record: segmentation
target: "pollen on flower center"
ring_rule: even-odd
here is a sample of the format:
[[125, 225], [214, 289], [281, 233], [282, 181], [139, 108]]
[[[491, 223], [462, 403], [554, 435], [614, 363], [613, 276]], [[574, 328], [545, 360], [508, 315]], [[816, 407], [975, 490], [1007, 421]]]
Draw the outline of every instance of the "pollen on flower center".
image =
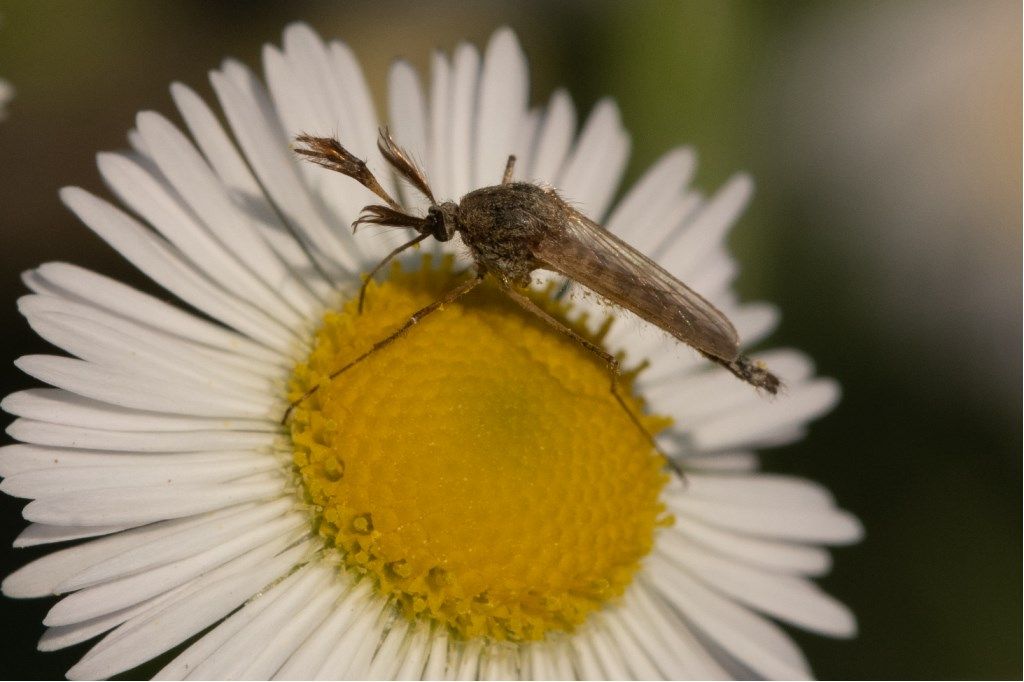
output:
[[[440, 620], [459, 636], [519, 641], [542, 638], [549, 630], [571, 630], [592, 611], [623, 592], [652, 545], [656, 526], [667, 518], [658, 496], [665, 481], [664, 462], [610, 394], [606, 367], [568, 337], [527, 314], [491, 285], [482, 286], [458, 303], [428, 317], [396, 341], [331, 382], [327, 376], [393, 332], [414, 312], [454, 286], [463, 276], [454, 274], [449, 259], [435, 269], [426, 258], [423, 269], [410, 273], [395, 266], [385, 283], [371, 285], [361, 316], [354, 301], [326, 315], [309, 359], [295, 370], [289, 395], [293, 400], [318, 383], [320, 388], [295, 409], [291, 423], [295, 462], [324, 540], [339, 550], [347, 569], [370, 580], [411, 618], [424, 617]], [[538, 294], [535, 300], [564, 321], [569, 305], [554, 303]], [[668, 425], [665, 418], [645, 416], [642, 420], [652, 433]], [[629, 397], [630, 409], [640, 415], [641, 402]], [[628, 377], [621, 385], [621, 393], [631, 395]]]

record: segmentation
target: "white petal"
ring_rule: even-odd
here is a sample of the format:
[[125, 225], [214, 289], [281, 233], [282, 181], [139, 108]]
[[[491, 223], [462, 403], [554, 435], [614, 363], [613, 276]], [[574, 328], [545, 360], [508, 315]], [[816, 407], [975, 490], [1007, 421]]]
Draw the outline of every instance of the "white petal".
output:
[[335, 597], [337, 591], [326, 589], [332, 577], [331, 568], [318, 561], [317, 565], [303, 567], [261, 595], [258, 601], [271, 602], [245, 621], [244, 625], [225, 640], [203, 661], [189, 672], [190, 679], [266, 679], [279, 667], [272, 662], [280, 653], [275, 644], [276, 636], [291, 624], [300, 622], [298, 612], [307, 606], [310, 612], [303, 615], [320, 615], [324, 612], [323, 605], [311, 603], [317, 591]]
[[364, 580], [353, 587], [336, 602], [325, 620], [290, 657], [275, 674], [276, 679], [294, 680], [311, 679], [317, 672], [337, 646], [339, 640], [356, 619], [366, 617], [366, 610], [371, 606], [371, 588], [370, 581]]
[[193, 269], [178, 252], [117, 208], [78, 188], [63, 188], [60, 193], [61, 199], [88, 226], [148, 276], [169, 291], [216, 319], [281, 353], [290, 353], [295, 343], [282, 328], [257, 313], [233, 296], [218, 288]]
[[138, 452], [185, 452], [239, 450], [253, 450], [271, 447], [275, 442], [275, 436], [264, 432], [253, 432], [218, 430], [183, 432], [124, 432], [68, 426], [18, 418], [6, 430], [13, 438], [28, 443], [51, 446]]
[[[388, 80], [389, 92], [389, 116], [393, 136], [398, 145], [410, 153], [413, 159], [421, 169], [429, 167], [431, 162], [428, 136], [427, 105], [418, 75], [409, 63], [397, 60], [391, 67]], [[408, 183], [401, 182], [400, 189], [404, 206], [419, 214], [424, 211], [430, 202]]]
[[11, 414], [33, 420], [56, 424], [112, 431], [136, 431], [186, 433], [193, 430], [201, 431], [278, 432], [280, 424], [267, 420], [237, 420], [179, 416], [170, 414], [132, 410], [89, 399], [61, 389], [43, 388], [34, 388], [11, 394], [0, 401], [0, 408]]
[[565, 163], [575, 133], [576, 115], [572, 99], [564, 89], [558, 89], [553, 94], [548, 105], [538, 136], [535, 155], [529, 173], [525, 177], [531, 180], [553, 184], [558, 177]]
[[56, 591], [64, 593], [160, 567], [197, 554], [214, 546], [230, 540], [236, 535], [276, 519], [293, 507], [295, 503], [285, 498], [268, 503], [241, 505], [203, 515], [203, 523], [191, 525], [172, 533], [143, 542], [115, 556], [95, 564], [69, 578], [56, 587]]
[[594, 220], [600, 222], [621, 176], [628, 158], [630, 144], [628, 136], [622, 128], [617, 105], [611, 99], [604, 99], [597, 103], [584, 126], [574, 151], [554, 184], [569, 202]]
[[50, 498], [37, 499], [24, 507], [23, 515], [27, 520], [49, 524], [98, 525], [147, 523], [166, 519], [179, 518], [250, 501], [269, 499], [281, 494], [286, 483], [276, 475], [260, 481], [207, 484], [170, 484], [157, 486], [79, 491]]
[[758, 539], [710, 526], [689, 517], [685, 523], [677, 525], [668, 535], [677, 532], [691, 540], [724, 556], [766, 569], [788, 573], [817, 576], [827, 573], [831, 566], [830, 556], [826, 550], [816, 547]]
[[[400, 665], [393, 679], [402, 680], [415, 680], [428, 679], [425, 675], [425, 668], [431, 649], [432, 633], [433, 625], [424, 619], [409, 629], [404, 645], [398, 655]], [[447, 639], [445, 635], [439, 635], [440, 638]]]
[[360, 604], [364, 607], [350, 622], [339, 638], [334, 641], [334, 646], [312, 679], [365, 679], [373, 653], [380, 638], [386, 618], [390, 616], [386, 599], [377, 597]]
[[650, 578], [664, 598], [680, 611], [704, 634], [730, 655], [757, 674], [770, 679], [808, 679], [811, 673], [801, 652], [787, 635], [777, 626], [702, 586], [684, 573], [673, 569], [655, 555], [648, 558]]
[[366, 676], [367, 680], [393, 680], [403, 662], [400, 656], [400, 652], [410, 630], [409, 622], [404, 616], [398, 615], [394, 619], [383, 636], [382, 640], [374, 654]]
[[125, 452], [86, 450], [18, 444], [0, 447], [0, 476], [9, 477], [38, 470], [50, 470], [77, 467], [134, 466], [142, 469], [147, 466], [172, 466], [176, 464], [186, 467], [192, 464], [225, 463], [244, 461], [261, 456], [249, 451], [233, 451], [157, 454], [130, 454]]
[[435, 197], [442, 202], [452, 198], [450, 189], [451, 167], [451, 105], [453, 69], [445, 55], [436, 50], [431, 57], [431, 81], [429, 97], [430, 116], [429, 121], [429, 154], [425, 157], [430, 161], [426, 169]]
[[656, 666], [657, 659], [644, 649], [641, 640], [632, 635], [616, 610], [608, 610], [606, 617], [601, 620], [604, 638], [609, 641], [609, 645], [613, 644], [625, 659], [630, 672], [629, 679], [644, 680], [663, 679], [663, 675]]
[[131, 527], [126, 525], [92, 526], [53, 526], [45, 524], [30, 524], [14, 539], [13, 546], [17, 548], [35, 546], [45, 544], [65, 542], [107, 535], [121, 531]]
[[650, 253], [676, 224], [667, 219], [674, 205], [678, 204], [694, 170], [696, 157], [690, 148], [677, 148], [666, 153], [636, 182], [611, 213], [605, 224], [606, 228], [616, 233], [641, 252]]
[[162, 178], [156, 177], [140, 163], [125, 155], [114, 153], [102, 153], [97, 156], [98, 166], [103, 178], [124, 204], [140, 215], [183, 254], [203, 274], [238, 299], [238, 305], [250, 305], [250, 314], [271, 326], [287, 330], [286, 324], [295, 322], [294, 311], [288, 311], [272, 292], [238, 261], [227, 248], [206, 231], [180, 203]]
[[182, 584], [259, 546], [289, 534], [293, 530], [300, 527], [305, 521], [302, 515], [294, 514], [270, 522], [237, 535], [212, 548], [191, 556], [132, 575], [80, 590], [59, 601], [49, 612], [44, 620], [45, 625], [65, 625], [97, 617], [132, 605], [158, 595]]
[[476, 109], [478, 76], [480, 68], [480, 57], [475, 47], [465, 44], [460, 44], [455, 51], [453, 66], [450, 128], [451, 152], [449, 190], [451, 198], [458, 198], [478, 187], [473, 184], [474, 162], [473, 148], [474, 140], [472, 134]]
[[725, 449], [756, 443], [761, 436], [784, 428], [802, 424], [812, 420], [832, 409], [838, 401], [840, 394], [839, 384], [830, 379], [817, 379], [793, 386], [772, 400], [750, 403], [721, 415], [698, 426], [692, 431], [694, 446], [704, 450]]
[[230, 331], [117, 281], [74, 265], [63, 263], [48, 263], [39, 267], [37, 271], [45, 284], [58, 289], [47, 293], [73, 301], [81, 300], [91, 306], [137, 322], [148, 327], [238, 356], [255, 371], [265, 371], [262, 367], [291, 369], [291, 361], [284, 356], [239, 334]]
[[26, 598], [47, 596], [57, 594], [57, 586], [80, 571], [152, 539], [172, 534], [180, 530], [200, 524], [206, 517], [176, 519], [137, 528], [89, 542], [53, 552], [31, 562], [5, 578], [3, 582], [3, 594], [16, 598]]
[[486, 49], [480, 79], [475, 132], [474, 184], [479, 188], [499, 184], [503, 174], [508, 156], [513, 153], [517, 135], [527, 107], [529, 81], [526, 59], [513, 32], [506, 27], [497, 30], [492, 36]]
[[[293, 235], [289, 226], [283, 222], [215, 115], [196, 93], [179, 82], [171, 85], [172, 96], [192, 135], [206, 159], [228, 191], [233, 201], [250, 219], [266, 241], [290, 268], [300, 282], [306, 285], [314, 297], [322, 304], [326, 301], [330, 291], [329, 285], [317, 272], [309, 255]], [[294, 299], [300, 307], [305, 296], [297, 292]]]
[[721, 593], [766, 614], [802, 628], [835, 637], [849, 637], [856, 633], [856, 624], [848, 609], [803, 578], [772, 573], [719, 556], [679, 537], [676, 541], [660, 543], [657, 551], [672, 563]]
[[290, 142], [277, 117], [262, 85], [248, 69], [236, 61], [225, 61], [222, 72], [212, 71], [210, 78], [221, 105], [242, 150], [265, 190], [293, 231], [306, 246], [318, 267], [329, 281], [348, 280], [351, 272], [358, 269], [360, 263], [344, 247], [344, 243], [339, 236], [342, 226], [330, 226], [313, 202], [306, 184], [301, 178], [297, 164], [290, 149]]
[[709, 200], [700, 209], [659, 255], [659, 259], [677, 276], [685, 281], [713, 250], [720, 247], [728, 230], [745, 207], [753, 192], [753, 183], [749, 176], [742, 174], [734, 176]]
[[421, 680], [433, 680], [450, 679], [447, 673], [450, 660], [451, 641], [444, 628], [435, 625], [431, 627], [430, 647], [428, 659]]
[[254, 395], [246, 399], [193, 392], [188, 386], [166, 382], [160, 383], [134, 373], [65, 357], [37, 355], [21, 357], [14, 364], [24, 372], [51, 385], [98, 400], [129, 408], [189, 415], [275, 419], [282, 411], [279, 397]]
[[250, 562], [263, 554], [254, 552], [244, 558], [246, 567], [208, 581], [187, 595], [155, 613], [132, 620], [114, 631], [92, 649], [78, 664], [68, 671], [68, 679], [101, 679], [131, 668], [169, 649], [223, 617], [269, 583], [285, 573], [310, 551], [309, 545], [302, 544], [271, 558], [264, 558], [254, 565]]
[[846, 512], [824, 506], [755, 504], [746, 503], [743, 499], [702, 498], [691, 495], [666, 495], [666, 501], [672, 512], [683, 517], [691, 516], [713, 526], [761, 537], [790, 541], [835, 544], [846, 544], [858, 541], [862, 536], [864, 530], [856, 518]]
[[13, 496], [27, 498], [52, 498], [83, 491], [138, 486], [229, 481], [264, 472], [278, 469], [280, 465], [274, 458], [252, 456], [228, 461], [215, 461], [199, 462], [193, 461], [154, 463], [149, 466], [134, 464], [78, 467], [70, 466], [25, 472], [6, 478], [0, 486], [0, 490]]

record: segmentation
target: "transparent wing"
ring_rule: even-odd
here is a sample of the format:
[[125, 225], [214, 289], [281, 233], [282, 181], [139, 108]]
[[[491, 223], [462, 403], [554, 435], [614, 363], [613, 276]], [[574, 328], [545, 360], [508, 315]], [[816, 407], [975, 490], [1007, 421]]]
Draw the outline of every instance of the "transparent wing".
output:
[[724, 314], [653, 261], [577, 211], [567, 207], [567, 217], [560, 229], [545, 229], [543, 238], [533, 246], [533, 255], [545, 268], [558, 272], [648, 321], [703, 353], [728, 362], [738, 358], [738, 338], [736, 330]]

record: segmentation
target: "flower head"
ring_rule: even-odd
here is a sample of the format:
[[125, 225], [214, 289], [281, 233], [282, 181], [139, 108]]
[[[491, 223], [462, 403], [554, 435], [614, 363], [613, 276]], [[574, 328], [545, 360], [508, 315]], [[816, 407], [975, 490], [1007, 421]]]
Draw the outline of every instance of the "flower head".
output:
[[[360, 277], [409, 237], [398, 231], [346, 230], [374, 196], [350, 179], [298, 159], [289, 144], [300, 132], [336, 136], [375, 170], [384, 190], [411, 210], [425, 208], [419, 195], [390, 176], [375, 143], [378, 120], [357, 62], [344, 43], [324, 43], [305, 25], [286, 29], [283, 50], [268, 46], [263, 53], [267, 86], [238, 62], [228, 61], [210, 77], [229, 127], [190, 89], [177, 83], [171, 91], [189, 135], [157, 113], [140, 113], [128, 153], [101, 154], [99, 170], [126, 210], [79, 188], [63, 189], [61, 198], [88, 226], [188, 308], [179, 307], [69, 264], [47, 263], [24, 277], [32, 293], [18, 302], [35, 331], [72, 355], [21, 357], [18, 367], [53, 387], [8, 395], [2, 407], [17, 416], [0, 459], [3, 491], [30, 499], [18, 546], [84, 540], [31, 563], [4, 580], [3, 593], [15, 597], [63, 595], [47, 616], [40, 649], [53, 650], [104, 635], [68, 674], [75, 678], [105, 677], [134, 667], [210, 628], [163, 669], [160, 677], [557, 678], [803, 677], [810, 672], [799, 650], [770, 618], [828, 635], [849, 637], [856, 627], [848, 610], [809, 582], [830, 567], [823, 545], [856, 541], [861, 527], [815, 483], [757, 472], [756, 447], [790, 442], [836, 401], [839, 390], [795, 350], [768, 351], [759, 356], [786, 380], [787, 394], [773, 401], [591, 296], [558, 297], [568, 284], [551, 275], [527, 294], [548, 318], [538, 318], [487, 284], [391, 337], [412, 315], [466, 280], [449, 249], [427, 241], [369, 284], [360, 310]], [[737, 270], [722, 241], [751, 192], [750, 180], [740, 175], [708, 199], [688, 188], [694, 158], [686, 149], [669, 152], [608, 212], [630, 148], [613, 102], [601, 101], [577, 133], [575, 109], [562, 90], [543, 109], [528, 108], [526, 60], [510, 30], [498, 30], [482, 56], [468, 44], [433, 58], [428, 90], [403, 62], [391, 72], [388, 119], [394, 136], [422, 164], [436, 196], [450, 199], [499, 182], [509, 153], [517, 155], [517, 178], [556, 187], [585, 213], [655, 259], [730, 316], [746, 346], [766, 337], [778, 318], [771, 306], [740, 303], [729, 288]], [[625, 371], [610, 392], [607, 367], [578, 340], [617, 356]], [[666, 456], [686, 472], [684, 482], [666, 472]]]

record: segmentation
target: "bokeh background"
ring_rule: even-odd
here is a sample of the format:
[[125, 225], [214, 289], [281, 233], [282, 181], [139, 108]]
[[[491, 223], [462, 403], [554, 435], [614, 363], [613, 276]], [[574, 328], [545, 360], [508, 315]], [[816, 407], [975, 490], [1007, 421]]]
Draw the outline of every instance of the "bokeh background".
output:
[[[154, 109], [176, 117], [166, 86], [177, 79], [211, 96], [205, 72], [230, 55], [258, 69], [261, 44], [278, 41], [286, 23], [305, 19], [325, 37], [344, 39], [360, 55], [380, 105], [389, 61], [402, 55], [424, 69], [431, 48], [451, 49], [461, 38], [483, 45], [495, 26], [515, 27], [531, 60], [533, 101], [542, 103], [559, 84], [568, 85], [583, 113], [603, 94], [617, 98], [634, 143], [627, 184], [669, 147], [692, 143], [701, 153], [697, 185], [711, 191], [738, 169], [754, 174], [759, 193], [729, 239], [745, 268], [738, 285], [745, 297], [777, 301], [785, 316], [772, 344], [801, 347], [845, 387], [840, 408], [814, 425], [806, 441], [767, 454], [766, 467], [819, 479], [865, 522], [866, 541], [837, 552], [836, 567], [823, 585], [856, 610], [862, 631], [857, 639], [839, 642], [794, 633], [822, 678], [1017, 678], [1021, 676], [1021, 8], [1019, 2], [536, 2], [168, 2], [0, 2], [0, 75], [17, 89], [0, 126], [0, 330], [3, 394], [34, 384], [9, 364], [20, 354], [49, 351], [17, 314], [14, 300], [24, 292], [18, 273], [47, 260], [69, 260], [151, 289], [123, 260], [61, 208], [56, 191], [69, 183], [103, 192], [93, 154], [126, 146], [124, 135], [138, 110]], [[49, 601], [1, 601], [0, 675], [6, 678], [60, 678], [85, 647], [44, 655], [33, 651]], [[6, 549], [22, 527], [21, 502], [3, 497], [0, 518], [3, 575], [41, 552]]]

